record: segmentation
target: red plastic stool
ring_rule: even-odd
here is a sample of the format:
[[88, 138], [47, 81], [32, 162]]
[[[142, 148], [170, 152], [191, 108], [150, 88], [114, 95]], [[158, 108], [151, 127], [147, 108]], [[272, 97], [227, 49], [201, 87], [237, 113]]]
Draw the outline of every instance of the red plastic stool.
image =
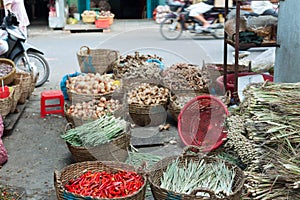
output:
[[[54, 114], [61, 113], [63, 117], [64, 115], [64, 97], [62, 91], [58, 90], [51, 90], [47, 91], [43, 91], [41, 94], [41, 105], [40, 103], [41, 109], [41, 117], [43, 118], [48, 114]], [[46, 104], [46, 101], [49, 100], [57, 100], [55, 99], [59, 100], [59, 104]], [[56, 108], [54, 107], [59, 107], [59, 109], [46, 109], [49, 108]]]

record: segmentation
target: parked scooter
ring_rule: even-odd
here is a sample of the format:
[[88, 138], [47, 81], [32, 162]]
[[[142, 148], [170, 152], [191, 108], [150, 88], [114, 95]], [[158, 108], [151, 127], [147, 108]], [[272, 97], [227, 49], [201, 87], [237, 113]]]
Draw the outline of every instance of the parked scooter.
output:
[[43, 58], [44, 53], [35, 47], [31, 45], [26, 42], [26, 37], [23, 33], [19, 28], [17, 19], [15, 15], [11, 12], [9, 12], [8, 15], [3, 18], [3, 22], [0, 28], [8, 32], [8, 38], [7, 40], [9, 48], [7, 52], [0, 56], [6, 58], [11, 59], [15, 64], [17, 70], [25, 71], [34, 74], [34, 76], [38, 76], [36, 84], [36, 87], [42, 86], [49, 78], [50, 70], [49, 66], [47, 62], [44, 57]]
[[210, 22], [210, 27], [204, 30], [201, 26], [201, 22], [194, 18], [189, 16], [189, 11], [185, 10], [189, 1], [185, 1], [185, 5], [180, 6], [176, 11], [173, 11], [167, 15], [160, 25], [160, 32], [162, 36], [166, 39], [171, 40], [176, 40], [182, 35], [183, 31], [188, 31], [196, 36], [205, 36], [209, 35], [214, 37], [218, 39], [224, 38], [224, 16], [225, 12], [224, 8], [213, 8], [209, 11], [204, 14], [205, 19]]

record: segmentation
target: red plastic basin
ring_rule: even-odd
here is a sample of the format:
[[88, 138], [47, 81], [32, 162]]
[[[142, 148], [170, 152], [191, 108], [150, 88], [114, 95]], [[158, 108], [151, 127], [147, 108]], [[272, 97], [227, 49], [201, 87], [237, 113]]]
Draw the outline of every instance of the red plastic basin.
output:
[[219, 147], [223, 143], [223, 139], [227, 137], [227, 132], [225, 129], [224, 124], [226, 116], [229, 114], [227, 107], [221, 100], [216, 97], [209, 95], [201, 95], [194, 98], [187, 103], [182, 109], [178, 117], [178, 132], [181, 139], [184, 144], [188, 146], [191, 145], [199, 146], [203, 152], [208, 152], [213, 150]]

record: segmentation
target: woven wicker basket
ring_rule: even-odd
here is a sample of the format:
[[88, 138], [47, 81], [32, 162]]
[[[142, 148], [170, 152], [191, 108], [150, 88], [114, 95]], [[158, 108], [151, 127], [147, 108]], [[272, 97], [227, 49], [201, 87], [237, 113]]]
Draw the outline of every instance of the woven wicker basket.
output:
[[6, 75], [2, 77], [0, 77], [0, 86], [2, 86], [2, 79], [5, 86], [6, 85], [11, 84], [14, 80], [14, 79], [16, 72], [15, 64], [12, 60], [3, 58], [0, 58], [0, 65], [1, 63], [9, 65], [13, 67], [12, 71]]
[[133, 123], [134, 123], [139, 126], [157, 126], [161, 124], [165, 123], [167, 116], [167, 102], [165, 102], [165, 103], [153, 105], [147, 105], [129, 104], [128, 106], [129, 112], [129, 116]]
[[3, 118], [4, 117], [10, 113], [12, 105], [13, 105], [13, 99], [14, 91], [12, 91], [14, 90], [10, 91], [10, 95], [8, 97], [4, 98], [0, 98], [0, 114]]
[[[205, 94], [200, 91], [188, 90], [177, 90], [174, 92], [173, 90], [173, 93], [170, 99], [170, 101], [168, 105], [168, 111], [172, 118], [177, 122], [178, 122], [178, 117], [180, 112], [182, 108], [174, 100], [174, 98], [184, 98], [187, 104], [188, 100], [195, 98], [195, 97], [200, 95]], [[184, 100], [180, 100], [180, 102], [182, 101]]]
[[81, 14], [82, 20], [84, 23], [94, 23], [96, 18], [96, 15], [87, 15]]
[[77, 59], [82, 73], [98, 73], [103, 74], [112, 71], [115, 65], [118, 65], [120, 61], [120, 55], [119, 51], [108, 49], [90, 49], [90, 48], [86, 46], [82, 46], [77, 54]]
[[110, 142], [94, 147], [88, 147], [74, 146], [70, 144], [67, 141], [67, 146], [73, 157], [76, 162], [90, 161], [94, 161], [98, 160], [103, 161], [118, 161], [123, 162], [127, 159], [128, 155], [128, 151], [130, 143], [130, 131], [128, 130], [125, 134], [125, 132]]
[[[113, 173], [117, 172], [121, 170], [133, 171], [138, 172], [135, 167], [124, 163], [119, 162], [99, 161], [86, 161], [88, 162], [83, 162], [72, 164], [66, 167], [60, 172], [54, 170], [54, 184], [56, 192], [57, 198], [59, 200], [68, 200], [72, 198], [64, 198], [64, 195], [67, 196], [71, 195], [77, 197], [73, 199], [82, 200], [105, 200], [98, 198], [86, 197], [79, 195], [74, 194], [69, 192], [65, 190], [64, 186], [70, 179], [78, 177], [87, 171], [95, 172], [104, 171], [108, 172]], [[145, 196], [147, 180], [146, 176], [142, 172], [140, 173], [144, 178], [144, 185], [135, 193], [129, 196], [121, 198], [111, 198], [111, 200], [144, 200]], [[107, 200], [109, 199], [104, 199]]]
[[34, 92], [36, 83], [38, 79], [38, 75], [34, 77], [33, 73], [32, 75], [31, 73], [31, 78], [32, 78], [30, 87], [29, 91], [29, 95], [30, 97], [33, 92]]
[[21, 96], [21, 84], [17, 84], [12, 86], [10, 86], [14, 88], [14, 94], [12, 100], [12, 102], [11, 111], [9, 112], [14, 113], [16, 110], [16, 108], [19, 100]]
[[181, 110], [181, 109], [173, 105], [175, 104], [171, 103], [168, 105], [168, 111], [172, 118], [177, 122], [178, 122], [178, 117]]
[[31, 90], [32, 77], [30, 73], [22, 72], [17, 72], [14, 79], [13, 83], [16, 84], [20, 84], [21, 82], [21, 95], [19, 99], [18, 103], [23, 104], [27, 101], [26, 100], [29, 96], [29, 94]]
[[[167, 190], [160, 187], [161, 182], [161, 178], [168, 165], [172, 162], [178, 158], [183, 165], [185, 160], [192, 161], [199, 161], [203, 159], [206, 163], [210, 163], [218, 160], [217, 158], [204, 156], [199, 154], [190, 154], [190, 151], [198, 150], [198, 153], [202, 151], [198, 147], [194, 146], [187, 146], [183, 151], [182, 155], [178, 156], [167, 157], [154, 164], [152, 168], [148, 174], [148, 180], [150, 184], [151, 190], [155, 200], [169, 199], [194, 200], [201, 200], [208, 199], [217, 200], [222, 199], [216, 197], [213, 191], [208, 190], [204, 189], [195, 190], [195, 192], [204, 192], [209, 194], [211, 198], [197, 196], [193, 194], [187, 195], [189, 194], [182, 194]], [[235, 174], [236, 172], [235, 179], [233, 185], [233, 193], [225, 198], [221, 198], [224, 200], [240, 200], [242, 192], [244, 181], [245, 180], [243, 171], [239, 168], [229, 163], [225, 162], [226, 165], [230, 168], [234, 168]]]

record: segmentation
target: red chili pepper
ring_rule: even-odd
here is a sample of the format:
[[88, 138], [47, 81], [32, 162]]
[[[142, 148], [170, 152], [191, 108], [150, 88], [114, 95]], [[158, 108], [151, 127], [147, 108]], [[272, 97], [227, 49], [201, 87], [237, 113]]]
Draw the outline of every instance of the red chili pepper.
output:
[[79, 194], [86, 196], [90, 196], [104, 198], [110, 198], [123, 197], [133, 193], [139, 190], [143, 186], [144, 182], [143, 177], [135, 172], [122, 170], [117, 173], [108, 173], [104, 171], [102, 172], [94, 172], [88, 171], [78, 178], [76, 180], [72, 179], [65, 185], [65, 189], [71, 192]]

